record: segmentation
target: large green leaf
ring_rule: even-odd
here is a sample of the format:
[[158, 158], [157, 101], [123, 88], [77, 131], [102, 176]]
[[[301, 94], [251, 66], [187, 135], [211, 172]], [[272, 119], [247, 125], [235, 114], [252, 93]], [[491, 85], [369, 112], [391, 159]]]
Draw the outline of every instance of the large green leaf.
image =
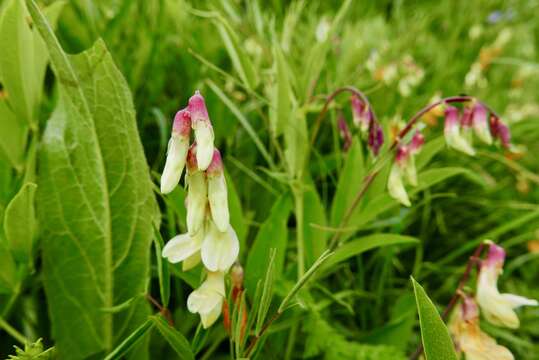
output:
[[4, 229], [8, 245], [14, 256], [17, 261], [23, 263], [28, 262], [31, 258], [36, 226], [34, 206], [34, 196], [36, 188], [35, 184], [29, 183], [24, 185], [7, 206], [4, 217]]
[[288, 235], [287, 222], [292, 206], [291, 200], [288, 194], [284, 194], [274, 204], [268, 217], [262, 225], [249, 252], [246, 267], [245, 275], [246, 289], [252, 294], [254, 294], [258, 280], [263, 278], [269, 263], [271, 248], [276, 249], [275, 262], [275, 278], [279, 278], [283, 271], [286, 248]]
[[[110, 314], [100, 310], [123, 302], [145, 291], [149, 275], [149, 247], [158, 212], [142, 147], [138, 135], [132, 101], [126, 82], [115, 66], [103, 42], [99, 41], [90, 49], [78, 55], [68, 56], [62, 50], [50, 27], [34, 2], [28, 1], [30, 13], [47, 46], [60, 91], [60, 101], [47, 125], [40, 151], [37, 200], [36, 205], [43, 232], [43, 273], [53, 331], [59, 353], [62, 358], [79, 359], [108, 351], [145, 320], [148, 314], [148, 306], [142, 302], [120, 314]], [[142, 347], [131, 353], [131, 358], [144, 358], [148, 356]]]
[[273, 134], [278, 135], [282, 133], [288, 122], [293, 111], [293, 107], [294, 95], [292, 91], [291, 78], [293, 75], [289, 70], [288, 66], [281, 48], [278, 43], [275, 43], [273, 50], [274, 64], [275, 80], [275, 84], [273, 85], [270, 110], [270, 127]]
[[457, 360], [454, 346], [447, 328], [440, 316], [435, 306], [429, 298], [421, 285], [420, 285], [412, 278], [420, 324], [423, 347], [425, 356], [427, 360]]

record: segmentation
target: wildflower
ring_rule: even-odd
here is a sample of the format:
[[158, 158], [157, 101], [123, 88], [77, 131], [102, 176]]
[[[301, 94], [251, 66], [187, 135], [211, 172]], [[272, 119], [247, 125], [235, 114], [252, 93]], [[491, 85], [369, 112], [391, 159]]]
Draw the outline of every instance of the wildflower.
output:
[[476, 298], [479, 305], [486, 319], [491, 323], [495, 325], [511, 328], [519, 328], [519, 320], [514, 310], [515, 308], [526, 305], [530, 306], [534, 306], [538, 305], [537, 301], [513, 294], [500, 294], [497, 285], [497, 279], [502, 270], [505, 258], [505, 250], [501, 247], [489, 241], [489, 246], [487, 258], [482, 263], [479, 275]]
[[198, 146], [198, 150], [196, 155], [198, 167], [199, 170], [206, 170], [212, 159], [214, 147], [214, 137], [213, 128], [209, 118], [204, 99], [198, 90], [197, 90], [193, 96], [189, 100], [188, 108], [191, 115], [192, 123], [192, 127], [195, 133], [195, 139]]
[[226, 232], [229, 226], [229, 213], [227, 195], [227, 189], [220, 152], [215, 148], [212, 160], [206, 172], [208, 185], [208, 197], [212, 219], [220, 232]]
[[187, 302], [187, 308], [192, 313], [197, 313], [200, 315], [203, 328], [207, 329], [209, 327], [217, 320], [221, 312], [223, 301], [225, 296], [224, 273], [220, 272], [208, 272], [207, 277], [200, 287], [192, 292], [189, 296]]
[[510, 141], [511, 137], [509, 129], [497, 116], [491, 115], [490, 120], [490, 127], [492, 134], [495, 139], [499, 139], [503, 147], [508, 148], [511, 146]]
[[175, 187], [179, 181], [185, 165], [187, 153], [189, 146], [189, 138], [191, 126], [191, 119], [190, 114], [185, 108], [176, 113], [173, 124], [172, 133], [168, 145], [167, 156], [165, 166], [161, 178], [161, 191], [163, 194], [170, 193]]
[[378, 122], [372, 121], [370, 126], [369, 131], [368, 145], [372, 152], [373, 152], [374, 156], [377, 156], [384, 142], [384, 136], [383, 131], [381, 127]]
[[236, 260], [239, 253], [239, 241], [235, 232], [231, 226], [228, 227], [226, 231], [222, 232], [217, 228], [213, 221], [209, 220], [207, 229], [201, 247], [201, 256], [204, 266], [211, 271], [227, 271]]
[[467, 360], [513, 360], [514, 358], [510, 351], [506, 348], [497, 344], [496, 340], [483, 332], [479, 325], [479, 311], [477, 305], [472, 297], [464, 295], [461, 304], [455, 311], [452, 316], [448, 327], [456, 346], [457, 350], [464, 353]]
[[200, 232], [194, 236], [190, 236], [188, 233], [177, 235], [167, 242], [162, 251], [162, 256], [167, 259], [172, 263], [176, 263], [185, 261], [190, 258], [190, 263], [193, 262], [193, 256], [199, 253], [201, 246], [203, 238], [203, 234], [204, 233]]
[[338, 117], [338, 125], [339, 133], [344, 142], [343, 145], [343, 149], [345, 152], [348, 150], [352, 143], [352, 136], [349, 128], [342, 112], [341, 112]]
[[409, 207], [411, 204], [404, 186], [403, 177], [404, 169], [410, 155], [409, 150], [407, 146], [402, 145], [397, 148], [397, 151], [395, 161], [391, 169], [388, 180], [388, 189], [390, 196], [397, 200], [402, 204]]
[[459, 117], [459, 112], [457, 108], [452, 106], [448, 105], [445, 110], [445, 120], [444, 135], [448, 146], [472, 156], [475, 155], [475, 151], [471, 145], [462, 135], [460, 130]]
[[353, 118], [354, 125], [359, 128], [362, 133], [366, 133], [370, 126], [372, 119], [372, 114], [369, 109], [367, 104], [364, 103], [357, 95], [353, 94], [351, 97], [351, 102]]
[[187, 226], [188, 232], [192, 237], [199, 232], [203, 225], [206, 211], [207, 201], [207, 182], [205, 172], [198, 170], [197, 161], [198, 146], [193, 144], [188, 151], [187, 160], [187, 182], [188, 186], [187, 201]]
[[475, 133], [479, 139], [486, 143], [490, 145], [492, 142], [492, 138], [489, 126], [488, 115], [488, 111], [486, 107], [482, 104], [480, 102], [476, 102], [473, 107], [472, 120], [472, 125]]

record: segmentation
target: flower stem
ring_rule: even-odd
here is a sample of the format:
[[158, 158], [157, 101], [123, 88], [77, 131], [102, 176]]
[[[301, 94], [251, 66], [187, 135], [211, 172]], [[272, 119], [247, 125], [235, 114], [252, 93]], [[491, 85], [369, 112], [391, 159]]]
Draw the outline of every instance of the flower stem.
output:
[[6, 331], [9, 335], [23, 345], [29, 343], [28, 339], [22, 334], [14, 328], [2, 318], [0, 316], [0, 328], [1, 328]]

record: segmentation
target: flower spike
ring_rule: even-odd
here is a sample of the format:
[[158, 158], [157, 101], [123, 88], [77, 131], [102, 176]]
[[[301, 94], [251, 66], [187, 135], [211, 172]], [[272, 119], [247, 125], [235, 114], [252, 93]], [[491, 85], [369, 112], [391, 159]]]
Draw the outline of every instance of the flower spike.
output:
[[187, 153], [189, 146], [189, 138], [191, 126], [191, 119], [189, 111], [186, 109], [182, 109], [176, 113], [173, 124], [172, 133], [168, 145], [166, 161], [164, 169], [161, 178], [161, 183], [160, 187], [161, 193], [166, 194], [171, 192], [175, 188], [179, 181], [185, 165]]

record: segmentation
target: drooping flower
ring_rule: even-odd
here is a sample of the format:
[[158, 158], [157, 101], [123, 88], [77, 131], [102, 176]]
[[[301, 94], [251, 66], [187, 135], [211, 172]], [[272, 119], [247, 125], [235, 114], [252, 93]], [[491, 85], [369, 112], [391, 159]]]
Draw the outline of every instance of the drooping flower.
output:
[[495, 139], [499, 139], [501, 143], [504, 148], [509, 148], [511, 145], [510, 141], [511, 139], [511, 135], [509, 129], [506, 124], [505, 124], [497, 117], [491, 114], [490, 121], [490, 127], [492, 134]]
[[489, 122], [488, 117], [489, 116], [487, 108], [482, 104], [480, 102], [476, 102], [473, 108], [472, 124], [474, 129], [475, 133], [479, 139], [486, 143], [490, 145], [492, 142], [492, 138], [489, 126]]
[[472, 297], [464, 295], [462, 301], [453, 314], [448, 327], [458, 352], [464, 353], [466, 360], [513, 360], [514, 358], [511, 352], [506, 348], [497, 344], [496, 340], [492, 338], [481, 330], [479, 323], [479, 311], [477, 305]]
[[230, 225], [225, 232], [221, 232], [210, 219], [208, 222], [207, 228], [201, 248], [201, 256], [204, 266], [211, 271], [221, 271], [226, 272], [237, 259], [239, 252], [239, 241], [235, 232]]
[[198, 148], [196, 156], [199, 170], [206, 170], [212, 159], [214, 147], [214, 134], [213, 129], [206, 107], [204, 99], [198, 90], [189, 100], [188, 108], [191, 115], [192, 123], [192, 127], [195, 133], [195, 138]]
[[227, 187], [223, 169], [222, 159], [219, 151], [215, 148], [213, 158], [206, 172], [208, 185], [208, 197], [212, 219], [219, 231], [223, 232], [227, 231], [229, 224], [229, 213], [227, 191]]
[[187, 233], [178, 235], [174, 237], [166, 243], [162, 251], [162, 256], [167, 259], [172, 263], [185, 262], [189, 261], [190, 266], [194, 260], [193, 256], [196, 256], [200, 251], [204, 234], [203, 231], [199, 231], [195, 236], [191, 236]]
[[517, 314], [513, 310], [521, 306], [538, 306], [538, 301], [512, 294], [500, 294], [497, 285], [498, 276], [503, 270], [503, 266], [505, 258], [505, 250], [501, 247], [489, 241], [488, 255], [482, 263], [478, 279], [476, 298], [483, 314], [488, 321], [494, 325], [503, 326], [514, 329], [519, 327], [519, 320]]
[[475, 151], [469, 142], [462, 136], [460, 127], [459, 116], [459, 112], [457, 108], [451, 105], [447, 105], [445, 111], [445, 119], [444, 134], [446, 142], [448, 146], [457, 150], [465, 153], [469, 155], [475, 155]]
[[185, 165], [187, 153], [189, 146], [189, 138], [191, 126], [191, 119], [190, 114], [185, 108], [176, 113], [173, 124], [171, 137], [168, 144], [166, 162], [161, 178], [161, 193], [165, 194], [170, 192], [175, 188], [179, 181]]
[[208, 272], [207, 277], [200, 287], [192, 292], [189, 296], [187, 302], [187, 308], [192, 313], [197, 313], [200, 315], [203, 328], [207, 329], [216, 321], [221, 313], [222, 306], [225, 295], [224, 273], [220, 272]]
[[404, 169], [410, 155], [409, 152], [408, 147], [404, 145], [398, 146], [395, 161], [391, 168], [388, 180], [388, 191], [391, 197], [397, 200], [402, 204], [409, 207], [411, 204], [404, 185], [403, 178]]
[[362, 133], [366, 133], [370, 126], [372, 119], [371, 113], [369, 110], [368, 105], [363, 102], [357, 95], [353, 94], [351, 97], [351, 103], [353, 118], [353, 122], [355, 126], [359, 128]]
[[378, 122], [372, 120], [370, 125], [369, 132], [368, 145], [374, 155], [377, 156], [384, 142], [384, 136], [382, 128]]
[[337, 120], [338, 124], [339, 134], [340, 136], [343, 140], [343, 151], [347, 151], [350, 147], [352, 143], [352, 136], [343, 113], [341, 112], [340, 112]]
[[198, 148], [197, 144], [193, 144], [189, 149], [187, 159], [187, 181], [188, 189], [186, 203], [187, 201], [187, 227], [188, 233], [192, 236], [196, 235], [203, 227], [207, 204], [208, 203], [207, 192], [208, 190], [205, 172], [198, 169], [197, 162], [197, 158]]

